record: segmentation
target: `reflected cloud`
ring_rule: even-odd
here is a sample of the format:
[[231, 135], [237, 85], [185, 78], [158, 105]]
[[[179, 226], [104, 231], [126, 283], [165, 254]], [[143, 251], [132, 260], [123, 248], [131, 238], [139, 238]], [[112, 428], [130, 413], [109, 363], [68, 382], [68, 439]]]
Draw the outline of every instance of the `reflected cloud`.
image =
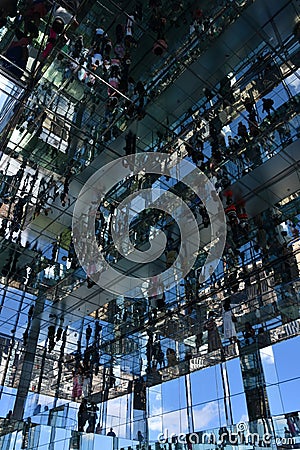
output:
[[207, 427], [209, 428], [210, 423], [216, 419], [216, 417], [219, 417], [220, 411], [220, 406], [217, 401], [216, 401], [205, 404], [203, 407], [200, 407], [194, 408], [194, 421], [196, 425], [196, 429], [200, 429], [198, 430], [204, 429]]
[[263, 363], [273, 365], [274, 363], [274, 355], [272, 346], [265, 348], [262, 350], [260, 350], [260, 352], [261, 358]]
[[295, 94], [297, 94], [299, 92], [300, 88], [300, 80], [299, 78], [300, 74], [300, 70], [296, 70], [298, 71], [296, 72], [290, 76], [286, 78], [286, 83], [287, 83], [289, 87], [293, 88], [295, 90]]

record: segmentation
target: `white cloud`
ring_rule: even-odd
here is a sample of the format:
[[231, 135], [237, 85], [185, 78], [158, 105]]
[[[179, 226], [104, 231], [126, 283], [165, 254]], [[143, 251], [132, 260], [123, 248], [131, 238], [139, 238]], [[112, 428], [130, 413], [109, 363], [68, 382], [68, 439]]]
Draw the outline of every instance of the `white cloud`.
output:
[[[215, 421], [219, 416], [219, 408], [224, 409], [223, 405], [218, 405], [218, 401], [210, 402], [202, 406], [197, 406], [193, 408], [194, 413], [195, 429], [202, 429], [209, 428], [211, 421]], [[186, 412], [183, 410], [182, 412], [176, 411], [169, 413], [165, 413], [163, 416], [163, 429], [171, 433], [175, 432], [177, 434], [182, 432], [186, 432]], [[153, 408], [152, 412], [152, 416], [149, 420], [149, 428], [151, 432], [156, 431], [160, 432], [162, 429], [162, 407]]]
[[237, 422], [237, 423], [248, 422], [249, 420], [248, 415], [246, 414], [242, 414], [242, 415], [238, 421]]
[[260, 351], [261, 358], [263, 363], [271, 365], [275, 364], [274, 363], [274, 357], [272, 345], [268, 347], [261, 350]]
[[148, 419], [149, 429], [149, 431], [154, 432], [156, 431], [158, 433], [162, 432], [162, 420], [161, 416], [155, 416], [157, 417], [152, 417]]
[[194, 415], [195, 429], [199, 430], [204, 429], [209, 426], [210, 423], [217, 417], [219, 417], [219, 408], [222, 406], [218, 404], [219, 403], [216, 401], [205, 404], [202, 408], [198, 407], [194, 407]]
[[298, 78], [300, 75], [300, 71], [299, 69], [296, 73], [291, 75], [292, 76], [287, 77], [285, 81], [286, 81], [287, 85], [291, 87], [298, 93], [300, 89], [300, 79]]

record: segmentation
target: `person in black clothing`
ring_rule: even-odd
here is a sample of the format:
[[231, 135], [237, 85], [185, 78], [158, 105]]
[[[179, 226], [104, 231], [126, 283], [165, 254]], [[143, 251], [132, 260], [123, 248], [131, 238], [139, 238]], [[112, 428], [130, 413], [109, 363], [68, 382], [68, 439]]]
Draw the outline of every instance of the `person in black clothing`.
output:
[[62, 327], [58, 327], [56, 334], [56, 338], [57, 342], [61, 339], [63, 333], [63, 329]]
[[245, 328], [243, 332], [243, 333], [245, 340], [245, 344], [247, 345], [253, 343], [255, 338], [255, 331], [249, 321], [245, 322]]
[[14, 18], [17, 14], [17, 4], [18, 4], [17, 0], [3, 0], [1, 1], [0, 18], [0, 28], [4, 27], [7, 23], [7, 17], [9, 17]]
[[102, 327], [98, 320], [96, 320], [95, 325], [95, 340], [96, 342], [99, 340], [101, 329], [102, 331]]
[[28, 28], [28, 35], [19, 29], [15, 29], [15, 39], [11, 43], [5, 54], [6, 60], [4, 60], [3, 65], [12, 73], [18, 78], [21, 78], [26, 67], [28, 61], [29, 55], [28, 47], [32, 42], [33, 39], [38, 37], [39, 32], [36, 26], [32, 22]]
[[84, 44], [83, 43], [83, 37], [81, 34], [76, 40], [74, 45], [74, 49], [72, 53], [72, 57], [75, 59], [79, 58], [83, 49]]
[[96, 424], [97, 420], [97, 412], [99, 409], [95, 403], [93, 401], [90, 406], [89, 408], [88, 406], [88, 427], [86, 431], [88, 433], [95, 433]]
[[55, 345], [55, 327], [56, 326], [52, 325], [48, 327], [48, 347], [49, 353], [54, 349]]
[[254, 102], [248, 95], [244, 100], [244, 106], [246, 110], [249, 114], [249, 115], [253, 114], [253, 111], [255, 114], [254, 107], [255, 103]]
[[25, 348], [28, 342], [28, 337], [29, 333], [28, 326], [23, 334], [23, 345]]
[[23, 422], [22, 436], [22, 440], [21, 449], [25, 449], [28, 448], [28, 445], [29, 431], [32, 425], [31, 423], [31, 419], [32, 418], [28, 417], [26, 422]]
[[85, 399], [83, 399], [78, 411], [78, 430], [79, 432], [83, 432], [84, 431], [84, 427], [88, 419], [88, 415], [87, 400]]
[[247, 129], [245, 125], [240, 121], [238, 124], [238, 137], [239, 135], [243, 142], [243, 143], [247, 143], [249, 141], [249, 137]]
[[12, 421], [12, 410], [8, 410], [10, 411], [8, 412], [4, 421], [4, 426], [6, 427], [10, 425]]
[[110, 428], [110, 430], [107, 434], [107, 436], [114, 437], [116, 437], [116, 435], [114, 431], [113, 432], [113, 428]]
[[88, 327], [86, 329], [86, 344], [88, 348], [90, 337], [91, 339], [92, 329], [89, 324]]
[[131, 132], [133, 131], [129, 131], [127, 135], [125, 137], [126, 146], [124, 148], [126, 155], [135, 154], [136, 152], [136, 135]]
[[137, 440], [139, 441], [139, 445], [141, 449], [142, 444], [144, 441], [144, 437], [141, 431], [139, 430], [138, 429], [137, 436]]
[[269, 117], [270, 115], [271, 110], [274, 111], [276, 111], [275, 110], [274, 106], [273, 108], [274, 102], [272, 99], [268, 98], [262, 98], [263, 106], [262, 112], [266, 112]]
[[31, 305], [28, 312], [28, 317], [29, 321], [30, 321], [33, 315], [34, 309], [34, 305]]

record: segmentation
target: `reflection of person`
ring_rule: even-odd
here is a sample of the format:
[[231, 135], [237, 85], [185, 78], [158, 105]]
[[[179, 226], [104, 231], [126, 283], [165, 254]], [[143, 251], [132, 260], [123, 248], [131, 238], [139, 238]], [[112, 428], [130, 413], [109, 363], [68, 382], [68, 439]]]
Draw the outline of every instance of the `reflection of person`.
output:
[[24, 449], [28, 447], [29, 438], [29, 434], [31, 426], [31, 419], [32, 418], [28, 417], [26, 422], [23, 423], [22, 436], [22, 442], [21, 449]]
[[288, 428], [292, 436], [293, 437], [297, 436], [297, 432], [293, 422], [290, 417], [286, 417], [288, 418], [286, 419]]
[[87, 400], [85, 399], [83, 399], [78, 410], [78, 430], [79, 432], [83, 432], [84, 431], [84, 427], [88, 419], [88, 415]]
[[292, 437], [290, 432], [287, 427], [284, 427], [284, 438], [287, 439], [291, 438]]
[[137, 435], [137, 440], [139, 441], [139, 445], [141, 446], [143, 441], [144, 441], [144, 437], [141, 432], [142, 431], [138, 430]]
[[208, 319], [204, 325], [204, 329], [208, 331], [208, 352], [211, 352], [220, 349], [222, 345], [220, 337], [216, 323], [214, 319], [214, 312], [210, 311], [208, 315]]
[[268, 116], [269, 115], [270, 115], [271, 110], [274, 111], [275, 111], [274, 104], [274, 100], [269, 98], [263, 98], [262, 101], [263, 105], [262, 112], [266, 112]]
[[80, 374], [75, 373], [74, 376], [73, 380], [72, 399], [80, 398], [82, 394], [82, 379], [80, 375]]
[[1, 28], [6, 25], [7, 21], [7, 17], [11, 17], [12, 18], [16, 16], [17, 14], [17, 0], [3, 0], [1, 1], [0, 18], [0, 28]]
[[99, 421], [96, 427], [95, 434], [102, 434], [102, 427]]
[[4, 61], [3, 65], [18, 78], [22, 76], [27, 64], [29, 56], [28, 46], [31, 44], [33, 39], [38, 37], [38, 30], [35, 25], [31, 23], [28, 29], [28, 35], [19, 29], [15, 29], [15, 39], [11, 43], [5, 54], [6, 58], [10, 61]]
[[243, 332], [243, 333], [245, 340], [245, 344], [249, 344], [254, 342], [255, 336], [255, 331], [250, 323], [251, 322], [245, 322], [245, 328]]
[[265, 328], [261, 327], [258, 330], [257, 340], [258, 344], [259, 349], [260, 348], [269, 346], [271, 342], [270, 341], [270, 337], [268, 332], [263, 329]]
[[211, 264], [209, 267], [209, 269], [210, 281], [212, 285], [216, 285], [215, 284], [217, 280], [214, 270], [214, 268]]
[[4, 426], [6, 427], [11, 423], [12, 419], [12, 410], [8, 410], [10, 411], [8, 412], [4, 421]]
[[291, 412], [291, 417], [293, 421], [298, 432], [300, 432], [300, 424], [299, 413], [297, 412], [293, 412], [292, 414]]
[[223, 322], [224, 334], [224, 338], [230, 340], [230, 342], [236, 342], [236, 332], [235, 327], [233, 321], [233, 314], [231, 308], [231, 306], [229, 300], [226, 300], [223, 305]]
[[110, 428], [110, 430], [107, 434], [107, 436], [114, 437], [116, 437], [116, 435], [114, 431], [113, 432], [113, 428]]
[[91, 338], [92, 333], [92, 329], [89, 324], [88, 327], [86, 329], [86, 344], [88, 348], [90, 338]]
[[171, 367], [177, 364], [177, 359], [175, 350], [171, 348], [168, 348], [166, 352], [166, 355], [168, 363], [168, 367]]
[[96, 404], [92, 402], [89, 408], [88, 409], [88, 427], [86, 431], [86, 432], [91, 433], [95, 433], [96, 424], [97, 418], [97, 412], [99, 409]]

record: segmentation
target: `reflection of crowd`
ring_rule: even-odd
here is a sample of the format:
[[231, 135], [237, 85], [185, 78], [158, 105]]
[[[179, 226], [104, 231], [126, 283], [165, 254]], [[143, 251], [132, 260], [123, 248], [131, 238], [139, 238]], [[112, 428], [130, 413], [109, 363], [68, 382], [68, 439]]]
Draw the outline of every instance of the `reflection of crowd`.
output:
[[[299, 275], [296, 257], [281, 228], [282, 218], [269, 209], [252, 220], [248, 219], [246, 201], [235, 196], [230, 187], [234, 179], [259, 166], [263, 161], [276, 153], [279, 142], [286, 145], [292, 141], [292, 128], [288, 120], [296, 102], [287, 103], [276, 111], [273, 98], [263, 97], [261, 111], [266, 117], [259, 121], [258, 103], [248, 96], [243, 99], [244, 116], [239, 117], [235, 135], [226, 140], [222, 130], [225, 123], [222, 119], [228, 107], [235, 103], [234, 89], [228, 77], [224, 77], [217, 91], [205, 90], [205, 105], [202, 117], [198, 116], [192, 123], [193, 133], [186, 143], [187, 156], [214, 180], [218, 191], [223, 191], [222, 198], [227, 221], [228, 237], [224, 255], [224, 273], [218, 274], [209, 268], [210, 294], [216, 295], [223, 289], [229, 298], [222, 302], [218, 297], [211, 309], [205, 307], [204, 315], [194, 300], [209, 286], [185, 279], [185, 290], [187, 303], [191, 302], [187, 315], [195, 314], [198, 322], [195, 338], [195, 354], [199, 353], [206, 343], [208, 353], [221, 351], [223, 357], [229, 356], [222, 347], [230, 345], [237, 347], [238, 331], [242, 331], [245, 346], [256, 344], [260, 348], [270, 343], [268, 331], [249, 321], [245, 322], [243, 331], [234, 313], [237, 303], [231, 302], [234, 296], [251, 285], [250, 276], [259, 278], [259, 273], [265, 270], [274, 277], [276, 284], [291, 283], [281, 297], [293, 296], [295, 292], [292, 283]], [[134, 80], [130, 75], [132, 52], [136, 47], [135, 29], [143, 15], [141, 2], [137, 2], [135, 11], [127, 17], [126, 22], [116, 24], [115, 33], [110, 35], [100, 26], [96, 28], [91, 45], [86, 45], [84, 36], [76, 35], [69, 41], [58, 59], [63, 69], [63, 79], [68, 86], [75, 82], [81, 83], [92, 96], [95, 109], [99, 98], [95, 89], [98, 76], [104, 77], [107, 83], [107, 95], [102, 129], [109, 127], [117, 116], [119, 107], [124, 104], [126, 120], [144, 118], [149, 88], [140, 80]], [[146, 345], [147, 374], [176, 366], [180, 361], [180, 356], [170, 343], [164, 348], [162, 336], [154, 328], [161, 319], [176, 326], [176, 315], [164, 295], [156, 294], [147, 299], [147, 305], [124, 306], [117, 311], [111, 322], [122, 331], [122, 338], [135, 327], [143, 327], [145, 323], [151, 326]], [[14, 40], [7, 50], [5, 67], [17, 77], [21, 77], [28, 61], [28, 48], [38, 36], [41, 18], [52, 17], [48, 38], [40, 57], [43, 61], [49, 57], [59, 37], [63, 37], [66, 27], [72, 20], [72, 14], [60, 6], [49, 13], [48, 3], [41, 1], [26, 6], [19, 16]], [[97, 420], [97, 405], [88, 402], [92, 389], [93, 377], [98, 375], [100, 366], [100, 324], [96, 320], [94, 332], [89, 324], [86, 330], [86, 349], [82, 351], [80, 340], [74, 359], [72, 399], [81, 400], [78, 416], [78, 429], [82, 432], [87, 423], [89, 432], [94, 432]], [[22, 227], [30, 202], [33, 188], [37, 181], [38, 171], [33, 176], [25, 175], [25, 161], [13, 179], [8, 181], [7, 174], [1, 171], [0, 204], [10, 204], [11, 220], [2, 219], [0, 235], [20, 244]], [[57, 200], [63, 207], [70, 205], [69, 190], [72, 176], [79, 165], [82, 169], [90, 157], [87, 150], [89, 143], [85, 142], [83, 147], [76, 149], [73, 160], [69, 161], [62, 181], [42, 178], [39, 185], [35, 207], [34, 217], [51, 214], [51, 203]], [[158, 224], [170, 237], [163, 261], [166, 268], [171, 267], [178, 253], [178, 241], [173, 238], [173, 222], [161, 214], [150, 212], [143, 224], [138, 222], [134, 234], [136, 242], [143, 242], [150, 234], [150, 226]], [[110, 220], [116, 204], [112, 203], [108, 206], [101, 205], [89, 225], [95, 223], [97, 242], [105, 252], [108, 262], [117, 262], [120, 256], [112, 248]], [[161, 56], [167, 51], [166, 20], [160, 1], [151, 1], [150, 27], [156, 37], [153, 49], [154, 55]], [[60, 323], [48, 326], [48, 351], [52, 352], [56, 344], [64, 337], [63, 318]], [[194, 32], [210, 30], [210, 35], [218, 32], [201, 11], [195, 11], [193, 19]], [[42, 269], [42, 257], [40, 253], [31, 265], [26, 284], [35, 286]], [[27, 119], [29, 131], [37, 121], [36, 134], [39, 138], [45, 117], [38, 106]], [[209, 228], [209, 217], [203, 203], [190, 201], [202, 228]], [[15, 251], [1, 271], [9, 280], [18, 270], [18, 257]], [[137, 150], [137, 136], [129, 130], [125, 137], [125, 155], [135, 154]], [[133, 191], [137, 184], [152, 187], [155, 181], [142, 176], [130, 180], [129, 190]], [[27, 346], [34, 309], [29, 308], [28, 323], [23, 334], [23, 344]], [[116, 379], [111, 362], [104, 390], [115, 387]], [[78, 264], [72, 240], [68, 250], [68, 259], [73, 270]], [[293, 436], [300, 429], [294, 417], [287, 417], [288, 432]], [[60, 247], [58, 240], [53, 243], [49, 266], [57, 262]], [[287, 307], [273, 312], [281, 316], [280, 320], [284, 323], [292, 320]], [[89, 260], [91, 273], [96, 265], [90, 258], [86, 241], [81, 240], [82, 253]], [[243, 247], [250, 239], [252, 258], [246, 258]], [[290, 223], [295, 240], [300, 235], [296, 223]], [[173, 9], [179, 17], [182, 13], [180, 3]], [[13, 6], [6, 13], [13, 17], [16, 12]], [[95, 284], [88, 276], [87, 282], [89, 289]], [[5, 11], [1, 11], [2, 24], [6, 23]], [[103, 139], [108, 140], [114, 136], [109, 132]], [[262, 268], [257, 267], [257, 260], [261, 260]], [[17, 197], [22, 182], [22, 195]], [[36, 241], [31, 250], [38, 250]], [[164, 142], [163, 136], [158, 147]], [[187, 360], [191, 353], [187, 350]], [[176, 16], [175, 25], [179, 23]]]
[[285, 434], [284, 438], [293, 438], [300, 435], [300, 427], [299, 412], [294, 412], [285, 415], [287, 427], [285, 427]]
[[[39, 55], [41, 61], [46, 60], [54, 47], [57, 41], [63, 34], [65, 29], [70, 23], [76, 24], [74, 13], [61, 6], [51, 6], [46, 0], [38, 1], [37, 0], [32, 2], [26, 1], [23, 7], [19, 11], [14, 0], [14, 8], [5, 7], [0, 10], [2, 16], [0, 26], [6, 25], [8, 17], [14, 18], [14, 39], [6, 51], [4, 60], [1, 64], [18, 78], [20, 79], [26, 69], [29, 57], [29, 49], [34, 44], [34, 40], [39, 38], [39, 35], [42, 30], [42, 19], [48, 17], [48, 23], [49, 27], [47, 31], [48, 36]], [[74, 6], [70, 2], [69, 6], [71, 11]]]
[[[96, 404], [97, 403], [91, 402], [90, 403], [85, 399], [83, 399], [79, 407], [78, 412], [78, 431], [81, 432], [85, 431], [87, 433], [95, 433], [96, 431], [97, 417], [97, 412], [99, 409]], [[88, 422], [88, 425], [85, 430], [85, 427]]]

